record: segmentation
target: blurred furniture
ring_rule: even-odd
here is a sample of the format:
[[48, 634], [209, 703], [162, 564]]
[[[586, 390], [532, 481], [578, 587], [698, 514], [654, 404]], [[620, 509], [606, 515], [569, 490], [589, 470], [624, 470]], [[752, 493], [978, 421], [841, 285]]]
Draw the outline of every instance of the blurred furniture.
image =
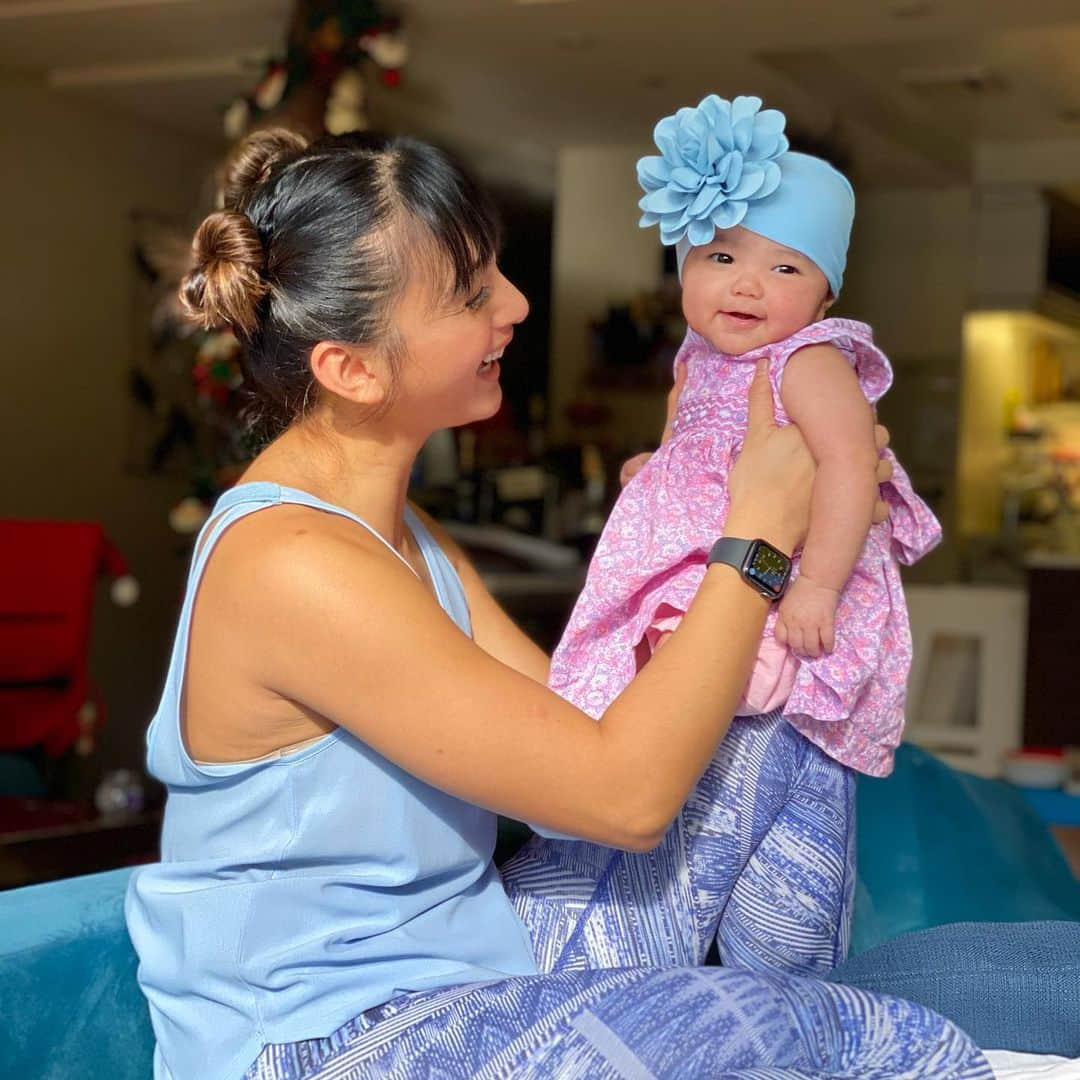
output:
[[1046, 789], [1018, 788], [1020, 793], [1051, 831], [1072, 867], [1075, 875], [1080, 879], [1080, 794], [1072, 794], [1060, 789]]
[[860, 953], [902, 933], [960, 921], [1011, 922], [1034, 920], [1080, 920], [1080, 887], [1055, 839], [1019, 789], [1002, 781], [983, 778], [952, 768], [943, 759], [907, 742], [898, 748], [895, 771], [886, 779], [858, 777], [857, 834], [858, 876], [851, 953]]
[[[944, 922], [975, 919], [1020, 923], [1011, 932], [1058, 958], [1070, 923], [1080, 919], [1080, 889], [1036, 815], [1008, 785], [959, 773], [916, 747], [903, 746], [892, 778], [858, 781], [859, 869], [852, 952], [862, 953], [837, 973], [850, 983], [871, 977], [884, 989], [908, 987], [912, 948], [896, 936], [939, 927], [931, 938], [938, 960], [951, 955], [970, 962], [972, 941], [988, 942], [1003, 936], [1001, 929], [940, 926]], [[126, 869], [0, 893], [0, 1004], [6, 1021], [0, 1027], [0, 1057], [7, 1075], [57, 1080], [140, 1080], [150, 1074], [153, 1040], [146, 1006], [135, 980], [136, 961], [123, 921], [123, 896], [131, 871]], [[1076, 977], [1042, 993], [1061, 965], [1040, 965], [1036, 956], [1003, 979], [985, 980], [982, 995], [970, 997], [988, 1010], [1003, 1003], [987, 997], [997, 987], [1011, 1006], [1028, 985], [1038, 985], [1038, 994], [1020, 1002], [1027, 1014], [1040, 1016], [1032, 1031], [1053, 1038], [1058, 1018], [1076, 1016], [1080, 982]], [[526, 827], [500, 822], [500, 853], [509, 854], [528, 834]], [[913, 973], [942, 980], [940, 964]], [[1054, 920], [1043, 930], [1026, 920]], [[926, 957], [922, 939], [915, 942], [915, 954]], [[956, 967], [971, 971], [974, 965], [953, 961]]]
[[[870, 991], [898, 996], [927, 1006], [958, 1024], [984, 1051], [997, 1048], [1043, 1055], [1080, 1056], [1080, 921], [957, 922], [905, 934], [847, 960], [827, 976], [828, 980]], [[1076, 1080], [1080, 1061], [1062, 1071], [1050, 1071], [1050, 1061], [1027, 1061], [1025, 1071], [1008, 1073], [1017, 1080], [1040, 1077]], [[999, 1076], [995, 1059], [994, 1076]]]
[[1080, 556], [1029, 556], [1027, 569], [1029, 600], [1027, 630], [1028, 639], [1024, 703], [1024, 743], [1031, 745], [1053, 746], [1080, 745], [1080, 568]]
[[585, 568], [580, 552], [575, 548], [518, 532], [500, 525], [476, 525], [447, 520], [439, 522], [467, 553], [488, 589], [523, 631], [549, 654], [557, 643], [584, 581]]
[[157, 859], [161, 814], [157, 808], [137, 813], [103, 815], [90, 803], [83, 801], [0, 796], [0, 890], [117, 868]]
[[49, 757], [57, 757], [73, 747], [83, 754], [92, 748], [93, 729], [103, 721], [104, 706], [88, 672], [90, 628], [96, 581], [103, 572], [114, 579], [113, 598], [119, 604], [133, 603], [138, 591], [123, 557], [97, 523], [79, 522], [0, 520], [0, 752], [41, 746]]
[[985, 776], [999, 776], [1004, 753], [1021, 746], [1022, 732], [1025, 641], [1028, 624], [1026, 595], [1021, 589], [996, 586], [958, 585], [910, 585], [905, 588], [912, 634], [913, 660], [908, 686], [905, 738], [935, 753], [956, 767]]

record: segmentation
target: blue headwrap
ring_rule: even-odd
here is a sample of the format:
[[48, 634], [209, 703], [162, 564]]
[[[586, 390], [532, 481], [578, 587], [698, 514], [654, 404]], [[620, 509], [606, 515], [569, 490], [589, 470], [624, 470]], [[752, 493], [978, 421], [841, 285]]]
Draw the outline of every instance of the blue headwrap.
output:
[[711, 243], [716, 230], [739, 225], [809, 257], [823, 272], [835, 297], [840, 294], [854, 212], [854, 195], [847, 178], [822, 159], [788, 150], [784, 114], [777, 110], [761, 110], [761, 98], [740, 96], [730, 102], [711, 94], [695, 108], [684, 108], [657, 123], [653, 137], [662, 155], [643, 157], [637, 164], [638, 180], [646, 193], [640, 201], [642, 227], [659, 224], [662, 243], [676, 246], [679, 272], [691, 247]]

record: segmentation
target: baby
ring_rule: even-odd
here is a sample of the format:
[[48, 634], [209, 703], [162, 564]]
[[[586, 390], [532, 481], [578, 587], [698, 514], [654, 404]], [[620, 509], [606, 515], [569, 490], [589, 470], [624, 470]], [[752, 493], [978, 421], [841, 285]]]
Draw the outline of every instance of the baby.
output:
[[892, 512], [887, 523], [870, 526], [876, 490], [872, 408], [892, 383], [891, 367], [863, 322], [823, 317], [840, 292], [855, 200], [847, 179], [821, 159], [789, 151], [781, 112], [761, 109], [761, 99], [741, 97], [730, 103], [714, 95], [659, 122], [654, 137], [663, 155], [639, 161], [644, 227], [659, 223], [662, 242], [676, 247], [688, 333], [674, 363], [687, 371], [669, 439], [623, 491], [599, 543], [586, 585], [552, 662], [551, 686], [598, 717], [675, 625], [702, 579], [710, 546], [722, 534], [727, 508], [726, 478], [745, 436], [747, 391], [758, 358], [767, 357], [778, 423], [797, 422], [818, 464], [809, 536], [794, 560], [791, 583], [772, 614], [738, 715], [761, 715], [782, 708], [785, 719], [842, 764], [874, 776], [888, 775], [903, 726], [905, 686], [911, 659], [910, 635], [897, 563], [911, 564], [939, 543], [941, 528], [898, 464], [884, 494]]
[[[701, 962], [713, 939], [725, 964], [821, 975], [845, 957], [854, 887], [854, 772], [887, 776], [902, 733], [911, 641], [898, 563], [913, 563], [938, 543], [941, 528], [898, 464], [882, 495], [891, 509], [888, 521], [871, 524], [876, 494], [873, 409], [893, 381], [889, 364], [864, 323], [824, 316], [840, 292], [855, 204], [849, 181], [822, 159], [789, 151], [783, 114], [748, 96], [729, 102], [714, 95], [659, 122], [654, 137], [662, 155], [640, 159], [642, 226], [659, 225], [662, 243], [675, 246], [688, 331], [674, 363], [683, 385], [666, 441], [625, 487], [600, 538], [585, 586], [551, 663], [551, 688], [598, 718], [677, 625], [701, 582], [709, 557], [732, 562], [754, 588], [776, 599], [737, 717], [697, 789], [659, 849], [646, 855], [606, 855], [591, 845], [537, 839], [521, 857], [587, 894], [581, 926], [567, 930], [567, 945], [650, 892], [640, 883], [661, 881], [674, 902], [694, 905], [700, 934], [650, 962]], [[747, 432], [747, 391], [760, 360], [767, 362], [777, 424], [797, 422], [818, 464], [808, 538], [789, 569], [788, 554], [724, 536], [728, 476]], [[544, 903], [523, 890], [518, 905]]]

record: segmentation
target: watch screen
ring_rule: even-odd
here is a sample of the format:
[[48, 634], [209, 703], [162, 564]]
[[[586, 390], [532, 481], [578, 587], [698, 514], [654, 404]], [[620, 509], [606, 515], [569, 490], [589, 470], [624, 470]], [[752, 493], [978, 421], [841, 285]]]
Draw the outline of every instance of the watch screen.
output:
[[747, 568], [747, 574], [757, 583], [770, 592], [775, 594], [780, 592], [785, 584], [789, 568], [789, 560], [773, 549], [763, 544], [758, 544]]

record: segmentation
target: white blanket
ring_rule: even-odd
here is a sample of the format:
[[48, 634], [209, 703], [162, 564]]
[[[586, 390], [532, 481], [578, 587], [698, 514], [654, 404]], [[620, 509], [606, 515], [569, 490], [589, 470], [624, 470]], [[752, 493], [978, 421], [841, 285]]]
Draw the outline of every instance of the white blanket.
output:
[[1080, 1059], [1069, 1059], [1052, 1055], [1031, 1054], [1000, 1050], [988, 1050], [984, 1053], [994, 1072], [996, 1080], [1080, 1080]]

